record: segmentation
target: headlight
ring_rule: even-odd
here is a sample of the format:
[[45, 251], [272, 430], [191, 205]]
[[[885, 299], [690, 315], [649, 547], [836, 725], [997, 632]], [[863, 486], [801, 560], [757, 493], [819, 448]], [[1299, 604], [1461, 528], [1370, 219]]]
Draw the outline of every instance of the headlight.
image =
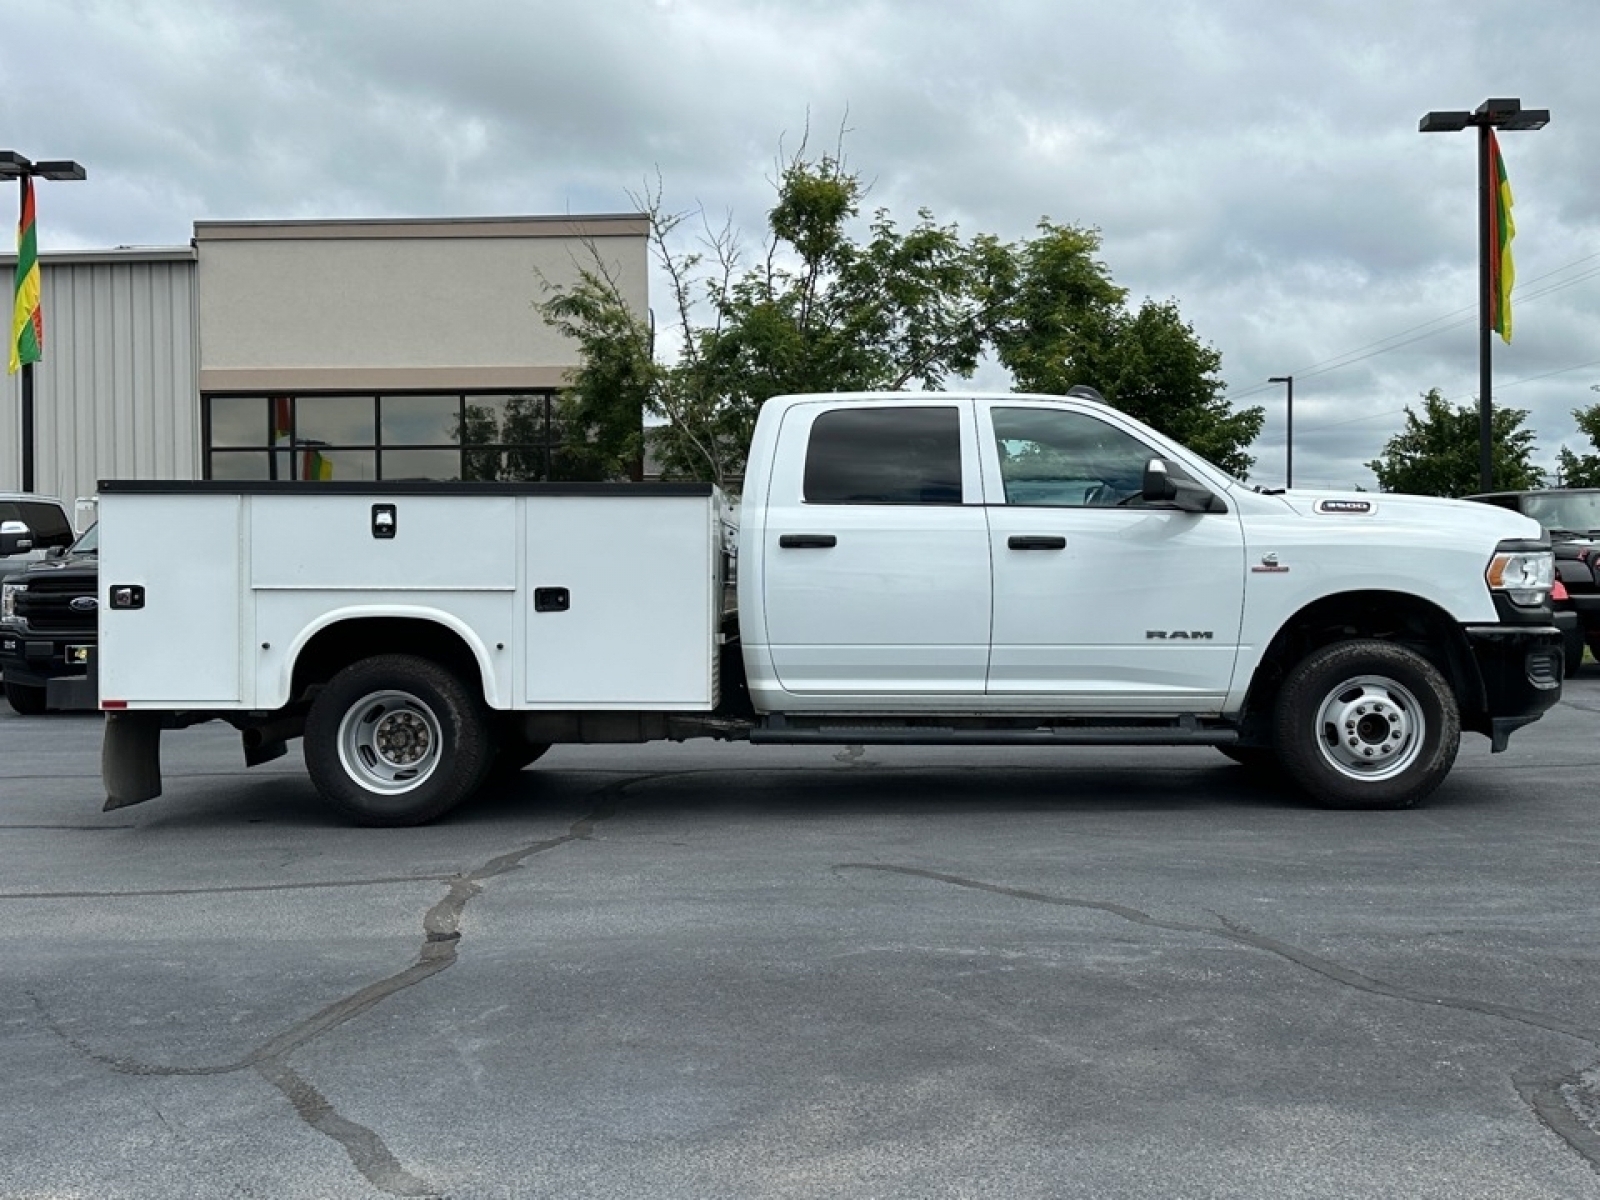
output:
[[0, 620], [11, 621], [16, 619], [15, 612], [15, 596], [26, 589], [26, 584], [6, 583], [0, 585]]
[[1504, 592], [1514, 605], [1531, 607], [1545, 603], [1553, 586], [1555, 575], [1553, 551], [1547, 548], [1538, 550], [1518, 549], [1500, 549], [1493, 557], [1486, 571], [1485, 578], [1491, 590]]

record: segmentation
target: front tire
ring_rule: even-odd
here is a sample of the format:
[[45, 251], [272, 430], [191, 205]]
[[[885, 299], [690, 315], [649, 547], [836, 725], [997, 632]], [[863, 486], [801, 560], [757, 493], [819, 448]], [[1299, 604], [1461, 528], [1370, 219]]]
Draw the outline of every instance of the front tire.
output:
[[1459, 749], [1460, 717], [1455, 694], [1441, 673], [1417, 652], [1378, 639], [1338, 642], [1311, 653], [1290, 673], [1280, 693], [1276, 713], [1276, 745], [1285, 770], [1314, 799], [1327, 807], [1347, 809], [1399, 809], [1413, 806], [1433, 791], [1449, 772]]
[[432, 661], [407, 655], [385, 655], [357, 662], [338, 673], [312, 702], [305, 726], [305, 756], [311, 779], [326, 801], [359, 824], [373, 826], [411, 826], [434, 820], [467, 799], [483, 782], [494, 748], [482, 704], [456, 676]]
[[3, 686], [6, 699], [10, 707], [19, 715], [29, 716], [45, 714], [47, 710], [47, 695], [46, 688], [5, 681]]

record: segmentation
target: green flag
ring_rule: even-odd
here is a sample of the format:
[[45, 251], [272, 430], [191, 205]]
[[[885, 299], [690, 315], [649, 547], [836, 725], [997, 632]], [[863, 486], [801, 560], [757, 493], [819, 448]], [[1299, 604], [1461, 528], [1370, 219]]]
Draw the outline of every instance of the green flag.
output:
[[21, 215], [18, 227], [18, 248], [16, 268], [13, 326], [9, 358], [9, 373], [16, 373], [22, 365], [39, 361], [42, 355], [43, 331], [42, 312], [40, 306], [40, 273], [37, 257], [34, 199], [31, 178], [25, 175], [20, 178], [21, 194]]

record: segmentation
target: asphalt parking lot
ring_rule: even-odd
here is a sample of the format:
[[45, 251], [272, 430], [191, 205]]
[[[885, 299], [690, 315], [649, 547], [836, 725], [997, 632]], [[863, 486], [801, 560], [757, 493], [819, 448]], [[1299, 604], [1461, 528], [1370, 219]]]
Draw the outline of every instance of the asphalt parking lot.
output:
[[297, 756], [246, 772], [230, 730], [211, 726], [166, 737], [167, 795], [142, 807], [101, 814], [96, 717], [0, 718], [0, 1197], [627, 1197], [1562, 1198], [1600, 1196], [1600, 829], [1600, 678], [1591, 667], [1552, 714], [1492, 758], [1482, 738], [1467, 738], [1455, 773], [1425, 809], [1359, 815], [1313, 810], [1206, 750], [777, 749], [727, 745], [557, 749], [532, 770], [436, 827], [395, 831], [347, 829], [322, 811]]

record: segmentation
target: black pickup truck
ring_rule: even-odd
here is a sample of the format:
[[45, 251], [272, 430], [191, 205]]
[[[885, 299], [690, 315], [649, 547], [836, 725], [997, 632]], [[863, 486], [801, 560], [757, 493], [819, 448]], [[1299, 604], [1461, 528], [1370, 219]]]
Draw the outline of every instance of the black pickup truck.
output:
[[1538, 520], [1550, 538], [1556, 559], [1557, 577], [1567, 595], [1565, 600], [1552, 598], [1558, 621], [1568, 638], [1567, 675], [1575, 674], [1582, 662], [1582, 647], [1585, 642], [1596, 659], [1600, 661], [1600, 488], [1566, 488], [1484, 493], [1463, 498], [1511, 509]]
[[52, 550], [48, 556], [0, 582], [0, 664], [7, 703], [19, 714], [34, 715], [51, 709], [92, 710], [99, 706], [91, 665], [98, 634], [98, 527], [94, 525], [67, 548]]

